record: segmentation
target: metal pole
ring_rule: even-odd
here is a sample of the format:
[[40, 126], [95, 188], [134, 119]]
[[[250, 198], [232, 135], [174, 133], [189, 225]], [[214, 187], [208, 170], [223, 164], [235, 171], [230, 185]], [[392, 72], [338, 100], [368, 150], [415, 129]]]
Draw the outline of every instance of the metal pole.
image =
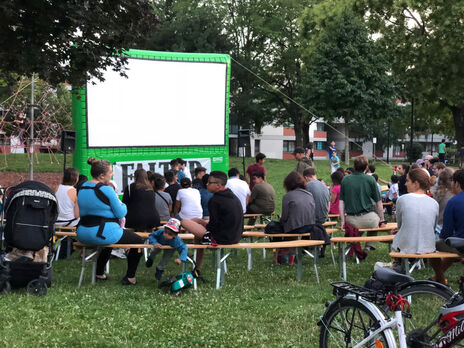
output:
[[33, 156], [34, 152], [33, 148], [34, 144], [34, 74], [32, 74], [31, 85], [31, 107], [30, 112], [31, 116], [30, 137], [30, 150], [29, 154], [30, 158], [30, 180], [33, 180]]
[[411, 154], [413, 146], [413, 138], [414, 120], [414, 98], [413, 96], [411, 103], [411, 125], [410, 142], [410, 164], [412, 164], [413, 159], [411, 158]]
[[389, 117], [388, 121], [387, 134], [387, 163], [389, 163], [389, 159], [390, 145], [390, 131], [391, 121]]

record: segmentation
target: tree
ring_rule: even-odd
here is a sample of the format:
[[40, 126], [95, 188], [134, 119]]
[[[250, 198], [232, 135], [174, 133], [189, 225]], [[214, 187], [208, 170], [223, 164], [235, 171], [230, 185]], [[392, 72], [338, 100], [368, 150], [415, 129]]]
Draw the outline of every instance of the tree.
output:
[[297, 147], [309, 143], [308, 131], [310, 123], [314, 121], [316, 116], [306, 111], [309, 105], [303, 105], [307, 87], [303, 81], [301, 56], [302, 50], [302, 42], [299, 32], [298, 19], [305, 7], [310, 6], [313, 1], [289, 0], [245, 1], [234, 0], [230, 1], [218, 0], [218, 6], [227, 9], [227, 16], [225, 22], [225, 27], [230, 36], [234, 46], [231, 54], [234, 60], [238, 62], [233, 72], [233, 91], [231, 103], [234, 113], [240, 115], [242, 125], [251, 124], [258, 132], [264, 123], [290, 124], [294, 126]]
[[348, 9], [329, 1], [318, 5], [313, 9], [306, 11], [302, 18], [303, 34], [310, 39], [305, 55], [306, 77], [309, 88], [306, 103], [313, 106], [319, 114], [328, 120], [343, 118], [345, 125], [345, 161], [349, 162], [349, 125], [353, 123], [362, 124], [370, 124], [372, 120], [385, 117], [394, 114], [395, 102], [395, 90], [392, 78], [388, 74], [390, 67], [378, 44], [370, 39], [363, 19]]
[[156, 21], [149, 0], [124, 0], [102, 1], [70, 0], [37, 0], [31, 1], [11, 0], [0, 2], [1, 19], [0, 24], [0, 70], [5, 74], [31, 75], [35, 72], [43, 79], [55, 85], [61, 82], [67, 81], [76, 85], [82, 85], [91, 77], [102, 79], [103, 73], [100, 69], [110, 67], [124, 74], [124, 67], [127, 62], [127, 58], [114, 59], [113, 56], [123, 54], [124, 50], [137, 47], [143, 36]]
[[[411, 96], [424, 102], [441, 104], [451, 110], [455, 131], [455, 136], [459, 146], [464, 146], [464, 78], [464, 57], [461, 53], [464, 49], [464, 26], [462, 22], [462, 16], [464, 12], [464, 2], [457, 1], [412, 0], [408, 1], [398, 0], [385, 1], [379, 0], [360, 0], [355, 3], [355, 9], [366, 15], [372, 33], [377, 33], [381, 35], [378, 41], [389, 55], [392, 62], [393, 74], [405, 85]], [[446, 116], [441, 124], [446, 124]]]

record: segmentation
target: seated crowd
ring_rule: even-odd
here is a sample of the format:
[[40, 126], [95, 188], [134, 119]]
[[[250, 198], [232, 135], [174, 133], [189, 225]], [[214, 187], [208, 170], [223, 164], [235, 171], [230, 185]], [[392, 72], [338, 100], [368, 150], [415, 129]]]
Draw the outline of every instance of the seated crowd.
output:
[[[157, 245], [171, 245], [173, 249], [166, 249], [156, 268], [156, 279], [161, 279], [164, 269], [176, 250], [181, 254], [175, 261], [179, 263], [186, 260], [186, 246], [178, 236], [181, 228], [193, 234], [197, 243], [216, 244], [237, 244], [243, 235], [244, 213], [271, 215], [275, 211], [276, 197], [275, 189], [266, 181], [265, 155], [260, 153], [256, 157], [256, 163], [248, 166], [245, 179], [235, 167], [226, 173], [219, 171], [208, 173], [206, 168], [197, 167], [192, 174], [186, 167], [186, 162], [180, 158], [171, 161], [171, 168], [162, 175], [141, 169], [134, 171], [134, 182], [124, 187], [122, 201], [118, 198], [111, 180], [113, 173], [110, 161], [90, 159], [92, 179], [86, 182], [73, 168], [65, 169], [63, 180], [56, 193], [60, 212], [57, 223], [77, 227], [77, 239], [83, 243], [99, 245], [144, 243], [142, 238], [132, 231], [151, 231], [164, 223], [164, 228], [150, 234], [149, 240], [155, 247], [148, 258], [147, 267], [151, 267], [159, 251]], [[395, 203], [397, 227], [392, 248], [403, 253], [424, 253], [442, 250], [457, 252], [446, 245], [444, 239], [451, 236], [464, 238], [464, 170], [453, 171], [437, 159], [429, 156], [410, 166], [402, 164], [388, 182], [379, 178], [365, 156], [355, 157], [353, 168], [344, 169], [332, 163], [331, 186], [317, 178], [317, 172], [311, 159], [306, 157], [304, 149], [298, 148], [294, 150], [298, 166], [282, 181], [286, 192], [282, 199], [282, 213], [279, 220], [283, 233], [306, 233], [322, 227], [329, 214], [339, 214], [341, 225], [347, 236], [359, 235], [359, 229], [373, 229], [386, 226], [383, 202]], [[127, 272], [121, 282], [125, 285], [136, 284], [135, 274], [142, 253], [136, 249], [130, 249], [127, 255]], [[97, 280], [107, 280], [104, 269], [111, 253], [111, 248], [104, 248], [97, 260]], [[434, 280], [445, 283], [445, 272], [452, 262], [437, 260], [432, 264], [435, 271]], [[364, 249], [357, 250], [359, 259], [363, 259], [376, 247], [376, 243], [366, 243]], [[388, 183], [389, 189], [384, 198], [378, 181]], [[197, 269], [201, 270], [203, 253], [201, 248], [197, 253]], [[391, 217], [394, 211], [390, 205], [387, 212]], [[366, 235], [377, 235], [373, 230]]]

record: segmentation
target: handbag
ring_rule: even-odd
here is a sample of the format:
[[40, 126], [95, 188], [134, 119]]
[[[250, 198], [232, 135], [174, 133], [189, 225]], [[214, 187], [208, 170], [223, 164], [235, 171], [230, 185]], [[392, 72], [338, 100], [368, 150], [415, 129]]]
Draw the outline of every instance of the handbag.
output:
[[279, 221], [270, 221], [266, 226], [264, 231], [265, 231], [266, 234], [283, 234], [284, 232], [283, 224]]

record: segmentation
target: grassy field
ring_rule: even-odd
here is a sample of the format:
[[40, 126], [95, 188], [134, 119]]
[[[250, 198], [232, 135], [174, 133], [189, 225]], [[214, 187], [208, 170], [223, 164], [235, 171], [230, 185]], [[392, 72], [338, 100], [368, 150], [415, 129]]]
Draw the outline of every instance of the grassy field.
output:
[[[210, 254], [206, 252], [203, 273], [207, 281], [199, 284], [198, 291], [187, 291], [181, 296], [173, 296], [157, 287], [158, 283], [154, 278], [154, 268], [148, 269], [141, 262], [137, 275], [138, 285], [131, 287], [124, 287], [119, 284], [125, 270], [125, 260], [111, 259], [110, 280], [90, 286], [90, 266], [82, 288], [76, 288], [80, 270], [80, 259], [77, 251], [71, 259], [54, 262], [54, 282], [47, 296], [42, 298], [27, 296], [24, 290], [18, 290], [8, 295], [0, 296], [0, 307], [2, 311], [2, 324], [0, 330], [0, 344], [5, 347], [60, 347], [64, 346], [81, 347], [147, 346], [154, 347], [318, 347], [319, 328], [316, 323], [324, 311], [326, 301], [333, 299], [330, 282], [339, 280], [337, 269], [332, 263], [329, 252], [319, 263], [320, 284], [316, 283], [311, 258], [305, 257], [303, 279], [300, 283], [296, 281], [296, 266], [273, 266], [271, 251], [264, 260], [261, 250], [253, 250], [254, 268], [247, 272], [247, 256], [245, 251], [239, 251], [238, 255], [229, 257], [225, 286], [220, 291], [215, 290], [215, 274], [210, 261]], [[348, 261], [348, 280], [362, 285], [371, 275], [375, 261], [389, 261], [387, 246], [381, 245], [377, 250], [370, 253], [367, 260], [358, 265], [352, 260]], [[269, 172], [268, 179], [275, 187], [280, 197], [283, 193], [282, 180], [295, 165], [295, 161], [268, 160], [265, 165]], [[456, 288], [457, 280], [461, 273], [461, 264], [453, 266], [448, 272], [450, 283]], [[327, 163], [317, 162], [321, 178], [327, 181], [329, 170]], [[164, 275], [171, 276], [181, 272], [181, 267], [171, 262]], [[433, 272], [428, 268], [413, 274], [419, 279], [428, 278]], [[391, 174], [390, 168], [377, 169], [385, 179]], [[230, 165], [241, 168], [241, 160], [233, 158]]]
[[[64, 154], [59, 153], [34, 153], [34, 172], [39, 173], [50, 172], [59, 173], [63, 171]], [[30, 158], [28, 154], [0, 154], [0, 172], [29, 172], [29, 168]], [[68, 154], [66, 157], [67, 167], [72, 166], [72, 155]]]

